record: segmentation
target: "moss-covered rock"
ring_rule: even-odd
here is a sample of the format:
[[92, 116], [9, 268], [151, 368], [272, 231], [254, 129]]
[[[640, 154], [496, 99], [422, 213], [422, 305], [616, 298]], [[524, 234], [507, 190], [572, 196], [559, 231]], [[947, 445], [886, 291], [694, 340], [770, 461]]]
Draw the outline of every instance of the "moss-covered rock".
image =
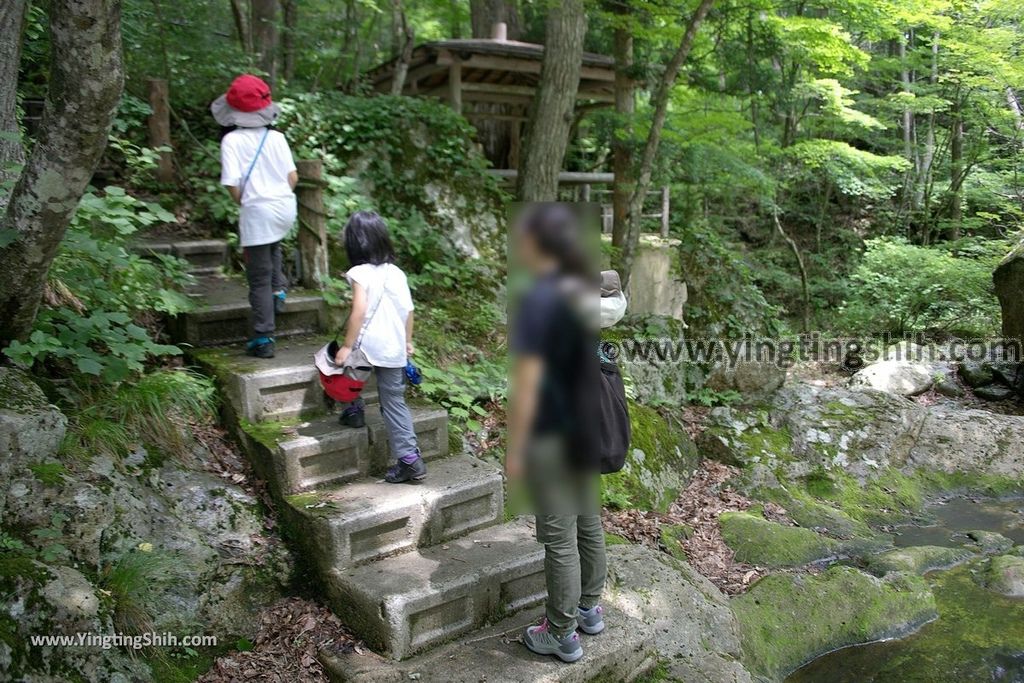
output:
[[676, 421], [665, 417], [653, 409], [632, 401], [629, 406], [632, 428], [631, 449], [624, 467], [620, 472], [602, 477], [602, 497], [606, 504], [618, 507], [633, 507], [645, 510], [665, 511], [676, 498], [691, 476], [699, 461], [696, 447], [682, 426]]
[[969, 540], [969, 545], [978, 549], [983, 553], [988, 554], [998, 554], [1003, 553], [1013, 547], [1013, 542], [1009, 539], [999, 533], [985, 530], [973, 530], [966, 533]]
[[745, 661], [750, 670], [771, 680], [779, 680], [814, 657], [837, 648], [907, 633], [936, 615], [936, 604], [926, 582], [919, 577], [905, 574], [892, 574], [880, 579], [850, 567], [835, 566], [820, 575], [798, 574], [775, 574], [761, 579], [749, 592], [732, 599], [732, 606], [740, 624]]
[[1024, 558], [1016, 555], [1003, 555], [992, 558], [985, 576], [985, 586], [993, 591], [1009, 597], [1024, 597]]
[[719, 519], [724, 540], [734, 550], [736, 559], [742, 562], [772, 567], [789, 567], [803, 565], [835, 556], [841, 546], [838, 542], [808, 529], [783, 525], [749, 512], [728, 512], [722, 514]]
[[915, 546], [895, 549], [871, 558], [868, 564], [869, 571], [880, 576], [892, 572], [906, 572], [920, 575], [936, 569], [947, 569], [973, 556], [970, 552], [960, 548], [953, 548], [938, 546]]

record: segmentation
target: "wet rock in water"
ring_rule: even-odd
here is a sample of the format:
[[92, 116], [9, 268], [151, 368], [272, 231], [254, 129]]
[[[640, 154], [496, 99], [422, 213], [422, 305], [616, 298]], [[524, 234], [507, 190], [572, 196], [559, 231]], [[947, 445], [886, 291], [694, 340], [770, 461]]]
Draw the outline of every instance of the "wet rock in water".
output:
[[776, 574], [765, 577], [744, 594], [732, 599], [732, 605], [740, 624], [746, 665], [751, 672], [771, 680], [780, 680], [803, 664], [824, 653], [843, 647], [907, 633], [935, 616], [936, 608], [934, 597], [923, 578], [897, 572], [880, 579], [852, 567], [834, 566], [821, 574]]
[[610, 605], [643, 623], [651, 629], [651, 639], [666, 668], [666, 680], [749, 683], [752, 677], [740, 662], [741, 654], [740, 630], [727, 598], [685, 562], [643, 546], [633, 545], [616, 545], [609, 548], [609, 579], [604, 600]]
[[1024, 558], [1016, 555], [1003, 555], [992, 558], [985, 579], [986, 587], [995, 592], [1011, 597], [1024, 597]]
[[968, 386], [974, 388], [990, 384], [996, 379], [991, 366], [988, 362], [966, 359], [959, 363], [958, 370], [958, 374]]
[[873, 389], [900, 396], [913, 396], [923, 393], [932, 387], [934, 371], [931, 365], [903, 360], [883, 360], [869, 365], [859, 371], [850, 379], [849, 386], [855, 389]]
[[1013, 547], [1013, 542], [1001, 534], [995, 532], [983, 530], [973, 530], [966, 533], [970, 540], [970, 544], [980, 549], [980, 551], [986, 554], [993, 554], [1002, 553]]
[[868, 563], [868, 570], [877, 575], [881, 576], [891, 572], [907, 572], [920, 575], [936, 569], [946, 569], [966, 560], [973, 554], [964, 549], [953, 548], [938, 546], [912, 546], [914, 547], [898, 548], [878, 555], [870, 559]]
[[1009, 387], [999, 384], [990, 384], [985, 386], [975, 387], [974, 392], [975, 396], [990, 401], [1000, 401], [1009, 399], [1015, 397], [1015, 392]]
[[750, 512], [725, 512], [719, 518], [723, 537], [728, 546], [734, 550], [736, 560], [750, 564], [774, 567], [789, 567], [800, 566], [833, 557], [838, 553], [840, 546], [839, 542], [808, 529], [780, 524]]

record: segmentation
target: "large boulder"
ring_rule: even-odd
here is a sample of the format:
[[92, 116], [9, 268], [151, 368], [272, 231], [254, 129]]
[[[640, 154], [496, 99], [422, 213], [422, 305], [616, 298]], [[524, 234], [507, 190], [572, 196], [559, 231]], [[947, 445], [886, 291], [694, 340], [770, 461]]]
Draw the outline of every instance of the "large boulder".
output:
[[854, 568], [837, 565], [820, 574], [774, 574], [761, 579], [748, 592], [733, 599], [732, 605], [741, 628], [745, 664], [751, 672], [768, 680], [782, 680], [786, 675], [817, 656], [842, 647], [906, 634], [936, 615], [935, 600], [925, 581], [914, 575], [890, 574], [881, 580]]
[[1024, 340], [1024, 241], [1023, 241], [1009, 253], [995, 270], [993, 276], [995, 291], [1000, 303], [1002, 314], [1002, 330], [1004, 337], [1011, 339]]
[[645, 510], [665, 511], [685, 486], [698, 464], [699, 458], [696, 447], [681, 424], [673, 418], [664, 416], [652, 408], [631, 401], [629, 407], [632, 430], [631, 448], [622, 471], [602, 477], [602, 489], [605, 503], [617, 507], [633, 507]]
[[871, 364], [858, 371], [850, 380], [850, 386], [854, 388], [868, 388], [901, 396], [913, 396], [923, 393], [932, 387], [936, 373], [930, 365], [906, 360], [883, 360]]
[[891, 474], [894, 468], [909, 474], [918, 469], [953, 475], [993, 476], [1019, 482], [1024, 475], [1024, 417], [973, 410], [942, 404], [925, 406], [885, 392], [798, 384], [782, 389], [770, 405], [755, 409], [715, 408], [699, 443], [704, 455], [787, 480], [833, 472], [854, 475], [861, 483]]
[[770, 397], [783, 386], [787, 374], [785, 368], [774, 359], [766, 355], [754, 345], [749, 342], [725, 349], [726, 357], [712, 365], [705, 379], [704, 385], [709, 389], [719, 392], [737, 392], [742, 402], [751, 403], [761, 401]]
[[738, 625], [726, 597], [685, 562], [643, 546], [624, 544], [609, 547], [609, 576], [605, 598], [608, 604], [644, 623], [650, 629], [654, 647], [664, 662], [666, 679], [696, 683], [750, 683], [751, 677], [739, 660], [742, 652]]

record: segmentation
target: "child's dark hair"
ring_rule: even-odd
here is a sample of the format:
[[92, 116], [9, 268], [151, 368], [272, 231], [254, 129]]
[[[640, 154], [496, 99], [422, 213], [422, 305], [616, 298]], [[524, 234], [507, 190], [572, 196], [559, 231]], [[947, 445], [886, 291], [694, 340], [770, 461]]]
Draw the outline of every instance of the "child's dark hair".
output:
[[350, 217], [343, 230], [343, 240], [350, 266], [357, 266], [367, 263], [375, 265], [395, 262], [394, 250], [390, 239], [387, 225], [383, 218], [375, 212], [369, 211], [358, 211]]

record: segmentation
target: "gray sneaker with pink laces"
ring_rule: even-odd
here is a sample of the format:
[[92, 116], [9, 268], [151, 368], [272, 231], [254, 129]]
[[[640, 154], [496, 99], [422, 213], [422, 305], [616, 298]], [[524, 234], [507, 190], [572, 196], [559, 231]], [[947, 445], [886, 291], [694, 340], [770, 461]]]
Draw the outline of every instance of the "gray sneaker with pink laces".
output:
[[565, 662], [575, 662], [583, 656], [583, 652], [578, 634], [575, 630], [567, 635], [560, 637], [551, 632], [548, 620], [546, 618], [538, 625], [527, 627], [524, 632], [523, 641], [527, 648], [533, 652], [542, 655], [553, 655]]
[[589, 609], [578, 608], [577, 620], [580, 630], [589, 635], [595, 635], [603, 631], [605, 627], [603, 616], [603, 609], [599, 604]]

